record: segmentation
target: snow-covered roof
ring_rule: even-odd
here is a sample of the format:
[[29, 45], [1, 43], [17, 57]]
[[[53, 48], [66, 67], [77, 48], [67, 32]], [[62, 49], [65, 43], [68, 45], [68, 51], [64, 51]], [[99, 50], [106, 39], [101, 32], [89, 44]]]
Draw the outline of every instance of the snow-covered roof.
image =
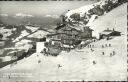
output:
[[106, 29], [108, 30], [104, 30], [104, 31], [100, 33], [103, 34], [107, 35], [113, 32], [117, 32], [120, 33], [120, 32], [112, 30]]
[[30, 38], [42, 38], [48, 34], [49, 33], [43, 30], [38, 30], [38, 31], [28, 36]]

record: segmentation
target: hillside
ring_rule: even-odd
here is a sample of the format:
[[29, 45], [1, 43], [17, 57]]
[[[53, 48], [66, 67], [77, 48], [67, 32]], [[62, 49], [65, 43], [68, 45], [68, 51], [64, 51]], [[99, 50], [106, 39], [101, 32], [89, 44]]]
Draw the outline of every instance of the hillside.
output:
[[[18, 77], [8, 77], [9, 75], [5, 78], [0, 78], [0, 80], [10, 81], [21, 80], [30, 80], [52, 81], [56, 81], [60, 80], [61, 81], [65, 80], [68, 81], [68, 80], [77, 81], [75, 80], [81, 81], [85, 80], [86, 81], [126, 81], [127, 79], [127, 37], [126, 30], [123, 30], [127, 28], [127, 4], [125, 3], [117, 7], [109, 12], [99, 17], [90, 23], [90, 27], [94, 29], [94, 35], [98, 35], [98, 32], [100, 32], [105, 29], [110, 28], [114, 28], [122, 33], [122, 35], [114, 38], [108, 41], [104, 39], [103, 40], [99, 40], [88, 45], [94, 45], [93, 50], [92, 52], [91, 48], [85, 47], [82, 49], [77, 49], [73, 50], [70, 52], [65, 52], [59, 53], [61, 54], [56, 57], [50, 56], [44, 56], [43, 54], [39, 53], [35, 53], [28, 57], [14, 63], [6, 66], [0, 69], [0, 74], [6, 75], [6, 73], [15, 73], [19, 74], [20, 73], [24, 73], [26, 77], [22, 76], [22, 75]], [[115, 55], [111, 55], [111, 52], [112, 54], [114, 50]], [[111, 44], [111, 47], [108, 47], [109, 44]], [[106, 47], [102, 48], [102, 45]], [[60, 66], [60, 67], [57, 66], [61, 65]]]
[[[123, 0], [122, 3], [118, 0], [100, 0], [102, 1], [93, 4], [84, 6], [77, 9], [68, 11], [65, 15], [65, 18], [64, 19], [70, 24], [74, 26], [77, 26], [79, 28], [81, 26], [90, 26], [90, 28], [94, 29], [93, 34], [93, 36], [97, 36], [95, 37], [99, 38], [99, 33], [107, 28], [113, 29], [113, 28], [117, 30], [118, 31], [124, 32], [124, 30], [120, 28], [122, 24], [125, 26], [124, 28], [126, 28], [126, 24], [124, 25], [124, 23], [128, 20], [124, 19], [121, 19], [125, 16], [126, 18], [126, 13], [127, 13], [126, 9], [125, 11], [121, 13], [117, 13], [125, 9], [121, 8], [116, 9], [116, 7], [117, 7], [123, 3]], [[117, 16], [111, 13], [115, 13], [119, 16]], [[124, 0], [124, 4], [126, 1], [127, 0]], [[102, 17], [103, 15], [104, 17], [104, 18]], [[98, 21], [95, 21], [96, 20]]]
[[[3, 34], [3, 35], [0, 47], [0, 60], [1, 60], [0, 64], [0, 68], [2, 68], [4, 66], [8, 65], [10, 61], [11, 62], [13, 60], [14, 60], [16, 59], [12, 57], [16, 54], [17, 57], [22, 57], [19, 59], [23, 59], [22, 58], [30, 55], [36, 51], [35, 48], [34, 48], [37, 41], [41, 41], [39, 40], [45, 36], [45, 35], [49, 33], [48, 31], [41, 29], [40, 28], [42, 27], [35, 26], [25, 25], [27, 26], [23, 25], [14, 26], [8, 25], [4, 25], [6, 26], [2, 26], [0, 29], [0, 33]], [[8, 62], [7, 64], [3, 64], [7, 62]]]
[[[125, 8], [123, 7], [126, 7], [126, 4], [124, 4], [120, 6], [119, 7], [114, 9], [114, 10], [109, 12], [109, 13], [104, 15], [104, 17], [100, 17], [92, 22], [91, 21], [90, 26], [93, 30], [94, 29], [93, 35], [96, 35], [97, 36], [99, 32], [100, 32], [107, 28], [113, 29], [113, 28], [118, 31], [122, 32], [122, 34], [126, 34], [127, 32], [127, 31], [123, 29], [127, 29], [126, 21], [127, 22], [126, 16], [127, 12]], [[123, 12], [121, 11], [124, 10]]]

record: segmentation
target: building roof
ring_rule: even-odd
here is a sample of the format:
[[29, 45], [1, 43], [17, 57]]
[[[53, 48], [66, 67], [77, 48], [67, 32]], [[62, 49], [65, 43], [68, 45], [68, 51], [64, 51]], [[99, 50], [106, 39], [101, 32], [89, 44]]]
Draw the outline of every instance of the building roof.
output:
[[114, 32], [121, 33], [121, 32], [113, 30], [110, 30], [108, 29], [101, 32], [101, 34], [103, 34], [107, 35]]
[[94, 31], [94, 30], [88, 27], [84, 27], [85, 30]]
[[[89, 26], [82, 27], [84, 26], [82, 25], [72, 25], [74, 26], [67, 24], [69, 25], [64, 24], [54, 29], [58, 30], [64, 27], [66, 27], [70, 28], [79, 32], [84, 32], [84, 30], [90, 31], [94, 31], [93, 29], [89, 28]], [[68, 29], [64, 29], [67, 31], [68, 31]]]
[[83, 30], [83, 26], [74, 25], [74, 26], [68, 24], [66, 25], [67, 24], [63, 24], [59, 26], [54, 29], [58, 30], [66, 26], [67, 27], [73, 28], [80, 31], [81, 30]]
[[[72, 34], [62, 33], [56, 33], [52, 34], [48, 34], [47, 36], [55, 36], [61, 34], [66, 34], [64, 35], [72, 36]], [[77, 33], [77, 35], [78, 35], [78, 34]]]
[[55, 30], [58, 30], [66, 26], [65, 24], [61, 24], [61, 25], [56, 27]]

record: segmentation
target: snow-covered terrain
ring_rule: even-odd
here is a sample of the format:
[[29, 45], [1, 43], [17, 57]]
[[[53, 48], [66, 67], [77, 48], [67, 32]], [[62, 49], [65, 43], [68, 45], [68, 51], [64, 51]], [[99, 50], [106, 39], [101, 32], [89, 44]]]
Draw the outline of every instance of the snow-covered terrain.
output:
[[71, 10], [67, 13], [65, 14], [69, 19], [71, 15], [75, 13], [79, 13], [81, 17], [83, 17], [85, 13], [86, 12], [91, 9], [95, 7], [94, 6], [92, 3], [91, 5], [87, 5], [83, 7], [77, 9]]
[[38, 30], [38, 31], [28, 36], [30, 38], [36, 38], [34, 37], [38, 38], [41, 38], [48, 34], [49, 33], [43, 30]]
[[[56, 57], [49, 56], [45, 56], [41, 53], [35, 53], [33, 54], [29, 57], [23, 59], [14, 64], [8, 65], [0, 69], [0, 74], [1, 74], [6, 77], [0, 78], [0, 80], [11, 81], [19, 80], [24, 81], [30, 81], [30, 80], [34, 81], [38, 80], [45, 81], [61, 81], [66, 80], [66, 81], [70, 80], [75, 81], [84, 81], [82, 80], [89, 81], [126, 81], [127, 79], [127, 36], [126, 32], [127, 26], [127, 15], [126, 13], [127, 9], [127, 5], [126, 3], [116, 8], [95, 20], [90, 24], [90, 27], [94, 29], [96, 34], [104, 29], [111, 28], [115, 28], [115, 30], [120, 31], [123, 35], [114, 38], [110, 40], [105, 40], [105, 39], [94, 42], [88, 45], [94, 45], [94, 46], [91, 51], [91, 49], [87, 47], [84, 48], [79, 50], [79, 49], [72, 50], [71, 52], [62, 52]], [[12, 74], [18, 75], [15, 77], [11, 76], [8, 74]], [[112, 56], [113, 50], [115, 55], [113, 55]], [[104, 48], [101, 48], [103, 44]], [[108, 45], [111, 44], [109, 48]], [[116, 19], [116, 24], [115, 22]]]
[[[94, 29], [93, 34], [93, 36], [97, 36], [95, 37], [99, 38], [99, 32], [103, 31], [104, 30], [106, 29], [104, 28], [110, 28], [112, 30], [113, 28], [118, 31], [124, 32], [124, 30], [119, 27], [122, 27], [123, 29], [122, 24], [123, 24], [125, 29], [127, 25], [126, 24], [124, 25], [124, 23], [128, 20], [126, 19], [121, 19], [125, 17], [126, 17], [127, 11], [125, 11], [121, 13], [121, 11], [125, 9], [123, 8], [115, 8], [117, 7], [113, 8], [116, 10], [112, 11], [111, 12], [112, 8], [110, 10], [108, 14], [108, 11], [103, 8], [103, 6], [108, 6], [109, 2], [109, 1], [112, 2], [110, 3], [114, 5], [117, 4], [115, 5], [119, 4], [119, 0], [101, 0], [102, 1], [93, 4], [84, 6], [77, 9], [72, 10], [68, 11], [65, 15], [66, 19], [66, 21], [70, 21], [69, 20], [73, 22], [77, 21], [75, 20], [71, 17], [71, 16], [75, 14], [79, 14], [80, 16], [80, 18], [78, 28], [80, 28], [79, 24], [80, 25], [85, 26], [90, 26], [90, 28]], [[91, 13], [88, 11], [95, 9], [97, 12], [94, 12], [93, 10], [93, 14], [92, 14], [92, 10]], [[100, 14], [96, 14], [100, 12], [102, 11], [102, 15]], [[83, 24], [83, 22], [85, 22], [86, 20], [87, 24]], [[84, 21], [80, 19], [85, 18]], [[116, 13], [118, 15], [116, 15], [112, 13]], [[96, 7], [100, 6], [99, 9]], [[109, 5], [109, 7], [111, 6], [113, 5]], [[119, 25], [119, 26], [117, 25], [118, 23]], [[103, 16], [105, 17], [100, 17]], [[120, 13], [118, 13], [119, 11]], [[104, 20], [105, 19], [107, 20]], [[95, 21], [96, 20], [98, 21]], [[125, 32], [126, 34], [126, 31]]]
[[[25, 26], [24, 30], [20, 32], [22, 33], [18, 36], [20, 37], [18, 37], [12, 42], [16, 42], [19, 41], [23, 38], [30, 35], [31, 37], [32, 33], [33, 33], [37, 31], [39, 27], [26, 26]], [[29, 29], [29, 33], [28, 31]]]
[[28, 43], [33, 42], [30, 40], [26, 40], [25, 39], [21, 40], [21, 41], [16, 43], [15, 46], [16, 49], [22, 49], [27, 50], [33, 47], [32, 46], [32, 45]]
[[[28, 73], [32, 76], [24, 77], [23, 76], [24, 80], [30, 80], [28, 79], [35, 80], [57, 80], [89, 80], [93, 81], [100, 80], [102, 81], [107, 80], [115, 80], [119, 81], [122, 80], [126, 80], [126, 74], [127, 76], [126, 70], [127, 66], [126, 65], [127, 60], [126, 56], [127, 52], [126, 45], [126, 36], [120, 36], [122, 37], [117, 37], [114, 39], [107, 42], [104, 40], [94, 43], [90, 43], [96, 46], [92, 49], [94, 50], [93, 52], [89, 49], [91, 48], [84, 48], [80, 50], [76, 49], [68, 53], [66, 52], [62, 52], [59, 56], [55, 57], [47, 56], [49, 57], [47, 57], [40, 53], [36, 53], [32, 55], [29, 57], [17, 62], [17, 64], [13, 66], [11, 65], [9, 65], [3, 68], [0, 72], [5, 72], [3, 71], [14, 73], [22, 73], [24, 70], [24, 73]], [[103, 45], [108, 44], [109, 42], [112, 46], [113, 47], [108, 47], [102, 48], [101, 45]], [[18, 77], [11, 77], [11, 80], [18, 79], [18, 80], [22, 80], [22, 78]], [[114, 51], [116, 52], [116, 55], [112, 56], [110, 56], [110, 52], [111, 54], [113, 50]], [[96, 64], [94, 65], [93, 66], [93, 61], [96, 61]], [[58, 68], [58, 65], [59, 64], [63, 67]], [[102, 55], [102, 52], [105, 52], [105, 55]], [[117, 44], [121, 43], [120, 44], [120, 45]], [[40, 60], [40, 64], [39, 62]], [[114, 42], [116, 43], [113, 43]]]
[[25, 27], [33, 32], [34, 32], [40, 27], [37, 27], [27, 26]]
[[[109, 0], [106, 0], [101, 0], [101, 1], [93, 4], [84, 6], [77, 9], [72, 10], [68, 11], [65, 15], [69, 20], [70, 18], [70, 16], [75, 13], [79, 13], [81, 18], [82, 17], [85, 15], [85, 13], [89, 14], [88, 10], [89, 12], [89, 10], [94, 8], [95, 6], [100, 5], [101, 8], [104, 4], [105, 5], [107, 4], [105, 2]], [[117, 3], [118, 0], [110, 0], [111, 1], [114, 3]]]
[[2, 58], [2, 62], [9, 61], [11, 60], [11, 56], [7, 56], [3, 57], [0, 57], [1, 60]]
[[[33, 47], [32, 40], [28, 40], [27, 37], [27, 36], [31, 35], [29, 36], [34, 35], [32, 34], [38, 32], [38, 28], [40, 27], [30, 26], [26, 26], [20, 25], [22, 26], [16, 26], [6, 25], [0, 28], [0, 33], [3, 35], [2, 40], [4, 41], [0, 41], [0, 47], [4, 49], [0, 49], [0, 57], [3, 57], [1, 58], [0, 59], [2, 62], [0, 62], [0, 66], [2, 63], [3, 62], [10, 61], [10, 59], [5, 57], [7, 56], [12, 57], [14, 54], [14, 52], [19, 53], [17, 56], [20, 55], [22, 55], [23, 52], [27, 52], [29, 50]], [[41, 35], [37, 34], [35, 35], [39, 36]], [[43, 38], [43, 35], [42, 36]]]
[[[125, 8], [126, 8], [126, 4], [124, 4], [122, 5], [117, 8], [116, 8], [108, 13], [108, 14], [103, 15], [103, 17], [98, 17], [100, 18], [96, 19], [92, 22], [89, 23], [91, 24], [87, 25], [94, 30], [93, 32], [93, 36], [99, 37], [99, 33], [108, 28], [112, 30], [113, 28], [117, 31], [123, 32], [121, 33], [124, 34], [128, 33], [127, 32], [127, 31], [123, 29], [127, 29], [127, 23], [126, 25], [127, 19], [126, 18], [127, 12]], [[123, 12], [121, 11], [124, 10]]]
[[29, 35], [29, 33], [25, 30], [24, 30], [20, 33], [22, 34], [13, 41], [14, 42], [16, 42], [23, 38], [25, 36]]
[[1, 27], [0, 29], [0, 33], [3, 34], [3, 39], [6, 40], [8, 36], [10, 36], [12, 34], [13, 28], [12, 30], [8, 29], [4, 28], [6, 27]]
[[[27, 36], [30, 37], [28, 36], [33, 37], [31, 36], [35, 37], [40, 36], [39, 34], [36, 34], [36, 31], [38, 33], [38, 29], [39, 27], [25, 26], [25, 28], [22, 32], [21, 30], [21, 34], [14, 40], [12, 41], [15, 42], [15, 47], [12, 48], [15, 49], [23, 49], [27, 50], [31, 48], [32, 48], [32, 44], [29, 44], [33, 41], [29, 40], [23, 38]], [[29, 29], [30, 32], [28, 32]], [[34, 36], [35, 34], [37, 35], [35, 36]], [[43, 36], [43, 35], [42, 34], [42, 36]]]

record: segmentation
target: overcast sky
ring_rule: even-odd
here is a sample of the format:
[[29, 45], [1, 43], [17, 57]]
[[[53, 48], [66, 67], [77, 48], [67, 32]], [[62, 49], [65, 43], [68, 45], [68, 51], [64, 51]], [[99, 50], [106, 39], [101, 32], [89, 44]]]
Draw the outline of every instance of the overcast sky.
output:
[[17, 13], [22, 13], [34, 15], [42, 15], [42, 16], [50, 14], [51, 15], [59, 15], [68, 10], [69, 8], [69, 10], [71, 9], [75, 9], [88, 4], [94, 3], [97, 1], [95, 0], [91, 1], [32, 1], [34, 2], [30, 1], [17, 1], [19, 2], [13, 1], [9, 2], [5, 1], [6, 2], [0, 2], [0, 13], [7, 13], [5, 14], [13, 15]]

